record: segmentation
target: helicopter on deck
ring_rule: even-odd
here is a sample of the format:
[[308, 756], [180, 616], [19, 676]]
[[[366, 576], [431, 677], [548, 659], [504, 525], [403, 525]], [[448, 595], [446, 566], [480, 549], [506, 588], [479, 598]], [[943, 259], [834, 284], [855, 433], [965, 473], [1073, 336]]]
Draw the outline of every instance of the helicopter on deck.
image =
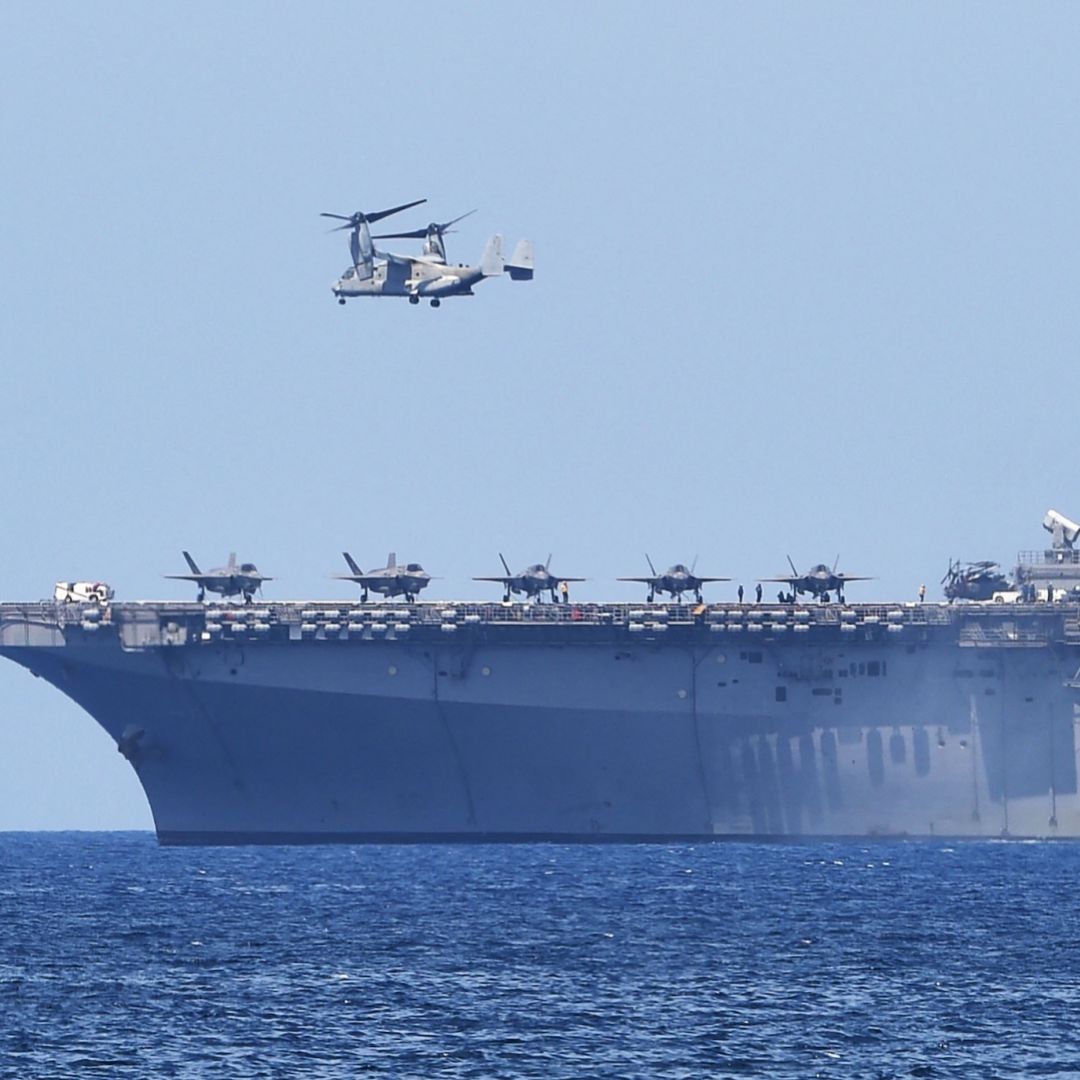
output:
[[1002, 571], [999, 564], [991, 561], [982, 561], [967, 563], [950, 559], [948, 571], [941, 582], [945, 596], [949, 601], [958, 600], [983, 601], [992, 599], [995, 593], [1009, 591], [1014, 587]]

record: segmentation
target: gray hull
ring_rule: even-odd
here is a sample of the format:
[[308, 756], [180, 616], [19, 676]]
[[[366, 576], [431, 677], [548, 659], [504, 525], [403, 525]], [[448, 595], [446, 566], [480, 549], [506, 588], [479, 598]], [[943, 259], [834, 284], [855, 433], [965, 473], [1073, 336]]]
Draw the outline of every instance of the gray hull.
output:
[[472, 840], [611, 840], [804, 835], [1079, 836], [1073, 678], [1080, 649], [1071, 639], [1076, 613], [1049, 606], [1001, 615], [982, 607], [903, 611], [899, 617], [857, 608], [847, 631], [834, 613], [785, 611], [753, 631], [748, 609], [670, 610], [667, 622], [642, 625], [627, 608], [587, 609], [575, 624], [567, 613], [514, 616], [500, 609], [419, 605], [394, 630], [377, 604], [318, 612], [282, 604], [266, 610], [260, 630], [194, 606], [119, 605], [93, 619], [64, 610], [3, 609], [0, 652], [29, 668], [83, 706], [111, 735], [139, 775], [162, 843]]

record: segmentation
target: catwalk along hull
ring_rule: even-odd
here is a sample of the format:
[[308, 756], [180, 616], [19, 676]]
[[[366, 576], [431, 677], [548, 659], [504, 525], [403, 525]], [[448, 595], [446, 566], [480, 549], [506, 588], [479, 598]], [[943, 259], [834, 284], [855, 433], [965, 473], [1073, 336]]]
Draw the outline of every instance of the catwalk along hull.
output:
[[568, 839], [587, 841], [801, 835], [1080, 836], [1074, 678], [1080, 658], [1077, 610], [1060, 605], [873, 608], [666, 608], [421, 605], [395, 613], [379, 605], [276, 605], [253, 612], [146, 603], [85, 610], [50, 606], [0, 606], [0, 652], [46, 679], [86, 709], [110, 734], [138, 773], [163, 843]]

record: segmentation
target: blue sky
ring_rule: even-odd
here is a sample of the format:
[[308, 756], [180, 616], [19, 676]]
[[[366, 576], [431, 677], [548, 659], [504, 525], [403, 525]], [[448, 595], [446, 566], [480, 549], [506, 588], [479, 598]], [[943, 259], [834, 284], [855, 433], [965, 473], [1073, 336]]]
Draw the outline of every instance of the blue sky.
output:
[[[923, 581], [935, 597], [949, 556], [1013, 561], [1017, 549], [1041, 545], [1040, 517], [1049, 506], [1080, 516], [1071, 415], [1076, 388], [1080, 73], [1074, 60], [1080, 13], [1069, 4], [766, 4], [324, 5], [8, 5], [0, 37], [0, 137], [3, 143], [0, 279], [6, 445], [3, 598], [40, 598], [58, 578], [106, 578], [125, 599], [187, 595], [160, 574], [181, 571], [180, 548], [213, 565], [234, 549], [276, 577], [274, 597], [349, 596], [329, 578], [346, 546], [365, 567], [394, 550], [440, 576], [439, 596], [488, 596], [470, 577], [555, 554], [553, 569], [590, 578], [579, 594], [620, 600], [638, 594], [613, 578], [699, 555], [701, 571], [745, 580], [837, 556], [848, 571], [878, 575], [850, 599], [912, 598]], [[0, 827], [148, 827], [150, 815], [133, 774], [93, 722], [51, 688], [6, 664], [0, 667]], [[376, 209], [423, 196], [430, 204], [392, 222], [405, 229], [479, 208], [448, 240], [455, 261], [477, 258], [490, 231], [535, 240], [539, 272], [531, 285], [495, 280], [437, 310], [388, 300], [336, 305], [328, 287], [348, 262], [346, 243], [317, 214]]]

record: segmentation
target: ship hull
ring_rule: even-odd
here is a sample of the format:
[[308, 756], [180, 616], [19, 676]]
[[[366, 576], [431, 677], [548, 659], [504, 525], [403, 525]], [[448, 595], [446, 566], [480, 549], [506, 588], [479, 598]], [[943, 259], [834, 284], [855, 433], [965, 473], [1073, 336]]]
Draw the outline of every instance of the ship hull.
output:
[[952, 628], [902, 639], [759, 642], [689, 631], [681, 640], [640, 641], [611, 632], [524, 642], [477, 633], [462, 640], [237, 642], [124, 648], [104, 634], [65, 633], [63, 643], [0, 648], [78, 702], [106, 729], [133, 766], [145, 790], [162, 844], [459, 841], [634, 841], [801, 836], [1080, 836], [1072, 650], [1048, 641], [1040, 648], [961, 648]]

